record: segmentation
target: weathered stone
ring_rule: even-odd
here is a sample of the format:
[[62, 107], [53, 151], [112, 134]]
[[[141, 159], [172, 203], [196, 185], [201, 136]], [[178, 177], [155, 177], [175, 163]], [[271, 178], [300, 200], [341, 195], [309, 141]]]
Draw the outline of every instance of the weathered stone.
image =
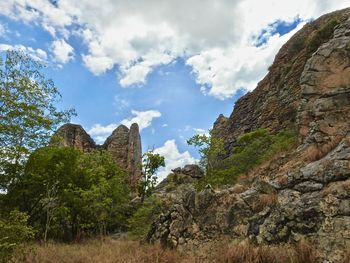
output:
[[[158, 220], [148, 238], [151, 243], [159, 239], [160, 233], [167, 233], [162, 236], [162, 242], [176, 244], [177, 248], [196, 249], [209, 243], [213, 243], [224, 236], [231, 239], [248, 238], [262, 244], [293, 242], [306, 238], [314, 243], [325, 262], [342, 262], [350, 244], [350, 124], [348, 120], [350, 111], [350, 15], [350, 8], [326, 15], [307, 25], [286, 43], [279, 52], [267, 76], [259, 83], [257, 88], [237, 101], [233, 112], [229, 118], [220, 115], [214, 124], [213, 135], [224, 140], [226, 155], [229, 156], [237, 138], [242, 133], [259, 128], [267, 128], [273, 132], [278, 132], [291, 124], [298, 127], [299, 135], [299, 146], [285, 155], [275, 159], [267, 166], [250, 173], [251, 180], [247, 180], [244, 192], [238, 192], [233, 188], [212, 190], [210, 187], [198, 193], [192, 190], [176, 201], [176, 217], [167, 217], [165, 221]], [[316, 52], [311, 52], [307, 44], [316, 31], [335, 19], [339, 22], [328, 39], [323, 39]], [[297, 51], [292, 49], [298, 39], [303, 39], [305, 44]], [[254, 209], [257, 203], [263, 208], [258, 211]], [[173, 173], [179, 173], [182, 169], [176, 169]]]
[[96, 147], [96, 145], [92, 138], [88, 135], [81, 125], [71, 124], [65, 124], [59, 128], [55, 134], [58, 136], [57, 141], [52, 142], [61, 146], [68, 147], [72, 147], [80, 150], [84, 152], [88, 152]]

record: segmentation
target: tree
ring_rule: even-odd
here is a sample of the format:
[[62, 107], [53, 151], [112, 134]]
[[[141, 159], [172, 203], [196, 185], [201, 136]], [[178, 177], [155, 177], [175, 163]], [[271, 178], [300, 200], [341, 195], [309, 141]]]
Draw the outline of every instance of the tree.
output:
[[31, 239], [34, 237], [34, 232], [32, 228], [27, 225], [28, 216], [24, 213], [14, 210], [9, 213], [8, 215], [0, 214], [0, 262], [9, 262], [15, 250], [17, 255], [25, 251], [20, 251], [19, 247], [22, 243]]
[[84, 233], [91, 234], [105, 234], [109, 231], [127, 227], [126, 219], [129, 196], [129, 189], [127, 185], [127, 174], [117, 167], [108, 153], [104, 151], [94, 151], [87, 153], [83, 153], [75, 149], [66, 147], [59, 148], [51, 146], [37, 150], [29, 157], [21, 183], [9, 188], [7, 195], [7, 203], [13, 206], [18, 206], [21, 211], [27, 212], [30, 217], [28, 222], [37, 229], [38, 237], [68, 240], [77, 239]]
[[25, 162], [29, 154], [34, 150], [47, 144], [52, 133], [60, 123], [67, 122], [74, 113], [74, 110], [60, 111], [56, 109], [55, 104], [61, 97], [56, 86], [51, 79], [48, 79], [42, 74], [43, 64], [20, 51], [9, 51], [0, 58], [0, 168], [0, 188], [6, 189], [10, 183], [14, 183], [23, 172]]
[[165, 167], [165, 158], [162, 156], [156, 153], [152, 150], [149, 151], [143, 154], [142, 161], [142, 178], [139, 187], [139, 192], [141, 199], [142, 204], [144, 200], [144, 199], [152, 193], [154, 189], [157, 182], [156, 171], [161, 167]]
[[224, 153], [224, 149], [223, 140], [214, 136], [212, 136], [212, 132], [210, 131], [209, 130], [209, 134], [197, 134], [193, 136], [189, 139], [187, 140], [187, 144], [193, 146], [197, 148], [200, 155], [200, 165], [206, 170], [211, 170], [215, 168], [215, 165], [220, 154]]

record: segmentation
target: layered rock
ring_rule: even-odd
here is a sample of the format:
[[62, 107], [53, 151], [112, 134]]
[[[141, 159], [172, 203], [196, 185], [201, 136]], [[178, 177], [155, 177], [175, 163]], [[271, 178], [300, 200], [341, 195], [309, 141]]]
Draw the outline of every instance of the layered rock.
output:
[[343, 21], [347, 19], [346, 11], [338, 11], [323, 16], [316, 20], [307, 24], [288, 41], [279, 51], [276, 56], [272, 65], [270, 66], [268, 74], [260, 81], [254, 91], [247, 94], [239, 99], [235, 104], [232, 114], [227, 118], [221, 115], [218, 118], [213, 127], [213, 134], [218, 137], [224, 140], [227, 155], [230, 155], [237, 138], [240, 134], [254, 130], [258, 128], [267, 128], [273, 133], [290, 126], [294, 126], [296, 122], [297, 112], [301, 102], [301, 86], [300, 79], [306, 63], [315, 50], [308, 45], [312, 39], [322, 27], [335, 20], [339, 21]]
[[135, 123], [131, 125], [130, 129], [123, 125], [118, 126], [106, 140], [103, 145], [97, 145], [87, 133], [80, 125], [72, 124], [65, 124], [58, 129], [56, 134], [62, 139], [58, 141], [59, 145], [66, 147], [72, 147], [80, 150], [86, 152], [96, 149], [103, 149], [110, 153], [115, 163], [121, 168], [128, 172], [130, 180], [130, 185], [134, 191], [141, 177], [141, 168], [142, 156], [141, 139], [138, 125]]
[[62, 140], [59, 141], [59, 144], [66, 147], [72, 147], [80, 150], [84, 152], [88, 152], [92, 149], [96, 148], [96, 144], [87, 132], [83, 129], [81, 125], [73, 124], [65, 124], [59, 128], [56, 133]]
[[[175, 190], [180, 187], [179, 186], [192, 184], [196, 182], [201, 178], [204, 176], [204, 172], [198, 165], [194, 164], [189, 164], [182, 167], [184, 168], [178, 167], [174, 169], [173, 169], [171, 174], [170, 174], [162, 181], [156, 186], [155, 193], [159, 195], [163, 194], [167, 195], [174, 190]], [[163, 199], [168, 197], [165, 196]]]
[[[153, 224], [148, 236], [149, 242], [160, 242], [164, 245], [186, 250], [190, 249], [195, 251], [224, 237], [229, 240], [248, 239], [259, 244], [270, 244], [288, 242], [295, 242], [302, 239], [310, 240], [320, 252], [320, 262], [344, 262], [350, 247], [350, 130], [348, 118], [350, 110], [350, 9], [346, 9], [322, 17], [304, 28], [293, 37], [279, 52], [268, 74], [255, 90], [238, 101], [230, 118], [220, 116], [214, 125], [214, 135], [225, 140], [227, 155], [231, 154], [230, 150], [237, 137], [244, 132], [263, 127], [273, 132], [282, 130], [290, 124], [298, 128], [299, 144], [295, 150], [275, 158], [265, 165], [254, 170], [241, 184], [226, 189], [214, 190], [210, 186], [198, 193], [194, 189], [184, 192], [175, 204]], [[318, 31], [333, 19], [337, 19], [337, 24], [332, 30], [330, 38], [320, 42], [315, 53], [308, 52], [308, 44]], [[306, 45], [293, 55], [291, 50], [300, 36], [306, 37]]]

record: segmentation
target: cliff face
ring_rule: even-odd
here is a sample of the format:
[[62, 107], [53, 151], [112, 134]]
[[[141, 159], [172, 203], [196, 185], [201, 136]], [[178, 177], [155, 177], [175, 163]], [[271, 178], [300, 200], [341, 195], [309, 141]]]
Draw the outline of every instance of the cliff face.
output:
[[112, 133], [106, 140], [103, 145], [97, 145], [87, 133], [80, 125], [72, 124], [65, 124], [58, 129], [56, 133], [62, 140], [58, 141], [60, 145], [66, 147], [72, 147], [80, 150], [84, 152], [88, 152], [94, 149], [103, 149], [109, 152], [117, 165], [129, 173], [130, 179], [130, 185], [134, 191], [141, 177], [141, 165], [142, 159], [141, 139], [138, 125], [135, 123], [131, 125], [130, 129], [123, 125], [121, 125], [115, 129]]
[[255, 90], [240, 99], [236, 104], [233, 112], [228, 119], [221, 115], [214, 124], [214, 136], [224, 139], [227, 155], [231, 154], [231, 149], [237, 137], [244, 132], [260, 128], [267, 128], [273, 133], [292, 125], [298, 130], [299, 145], [296, 149], [274, 159], [251, 172], [240, 184], [227, 189], [215, 190], [210, 187], [198, 193], [194, 190], [186, 191], [171, 209], [153, 224], [148, 236], [149, 242], [160, 242], [167, 246], [194, 250], [215, 243], [218, 239], [235, 240], [248, 239], [259, 244], [269, 244], [289, 242], [295, 242], [301, 239], [310, 240], [319, 251], [321, 260], [326, 259], [330, 262], [343, 262], [350, 247], [350, 123], [348, 119], [350, 112], [350, 9], [344, 9], [324, 16], [306, 26], [286, 43], [277, 55], [268, 75], [260, 82]]
[[346, 20], [347, 15], [345, 11], [340, 11], [325, 15], [314, 21], [306, 25], [289, 40], [278, 52], [272, 65], [270, 66], [268, 74], [259, 82], [255, 90], [242, 97], [236, 102], [232, 114], [227, 118], [220, 115], [214, 124], [213, 131], [214, 135], [223, 139], [225, 143], [225, 148], [229, 156], [237, 137], [244, 132], [248, 132], [260, 128], [267, 128], [272, 132], [276, 132], [289, 126], [295, 125], [298, 111], [301, 101], [301, 84], [300, 79], [303, 71], [308, 60], [316, 50], [317, 46], [310, 46], [311, 39], [325, 26], [335, 20], [340, 21]]

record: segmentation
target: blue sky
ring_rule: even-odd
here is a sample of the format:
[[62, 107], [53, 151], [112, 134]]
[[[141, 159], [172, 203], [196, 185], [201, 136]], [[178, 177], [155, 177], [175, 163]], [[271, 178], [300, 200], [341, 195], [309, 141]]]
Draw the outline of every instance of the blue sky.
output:
[[138, 122], [141, 129], [143, 149], [154, 148], [166, 157], [168, 167], [160, 174], [163, 178], [170, 169], [195, 161], [199, 156], [194, 149], [186, 145], [186, 139], [197, 133], [202, 133], [210, 129], [219, 114], [230, 115], [236, 100], [245, 93], [254, 89], [258, 81], [267, 73], [267, 69], [281, 45], [308, 21], [324, 13], [345, 7], [348, 1], [306, 0], [283, 1], [271, 0], [261, 1], [245, 0], [235, 1], [183, 0], [179, 1], [141, 0], [130, 3], [123, 1], [102, 0], [97, 2], [85, 0], [58, 0], [55, 5], [45, 0], [5, 0], [0, 2], [0, 50], [21, 49], [47, 64], [45, 74], [54, 80], [64, 98], [58, 108], [75, 108], [78, 115], [71, 121], [80, 124], [100, 143], [121, 123], [129, 125], [134, 121]]

